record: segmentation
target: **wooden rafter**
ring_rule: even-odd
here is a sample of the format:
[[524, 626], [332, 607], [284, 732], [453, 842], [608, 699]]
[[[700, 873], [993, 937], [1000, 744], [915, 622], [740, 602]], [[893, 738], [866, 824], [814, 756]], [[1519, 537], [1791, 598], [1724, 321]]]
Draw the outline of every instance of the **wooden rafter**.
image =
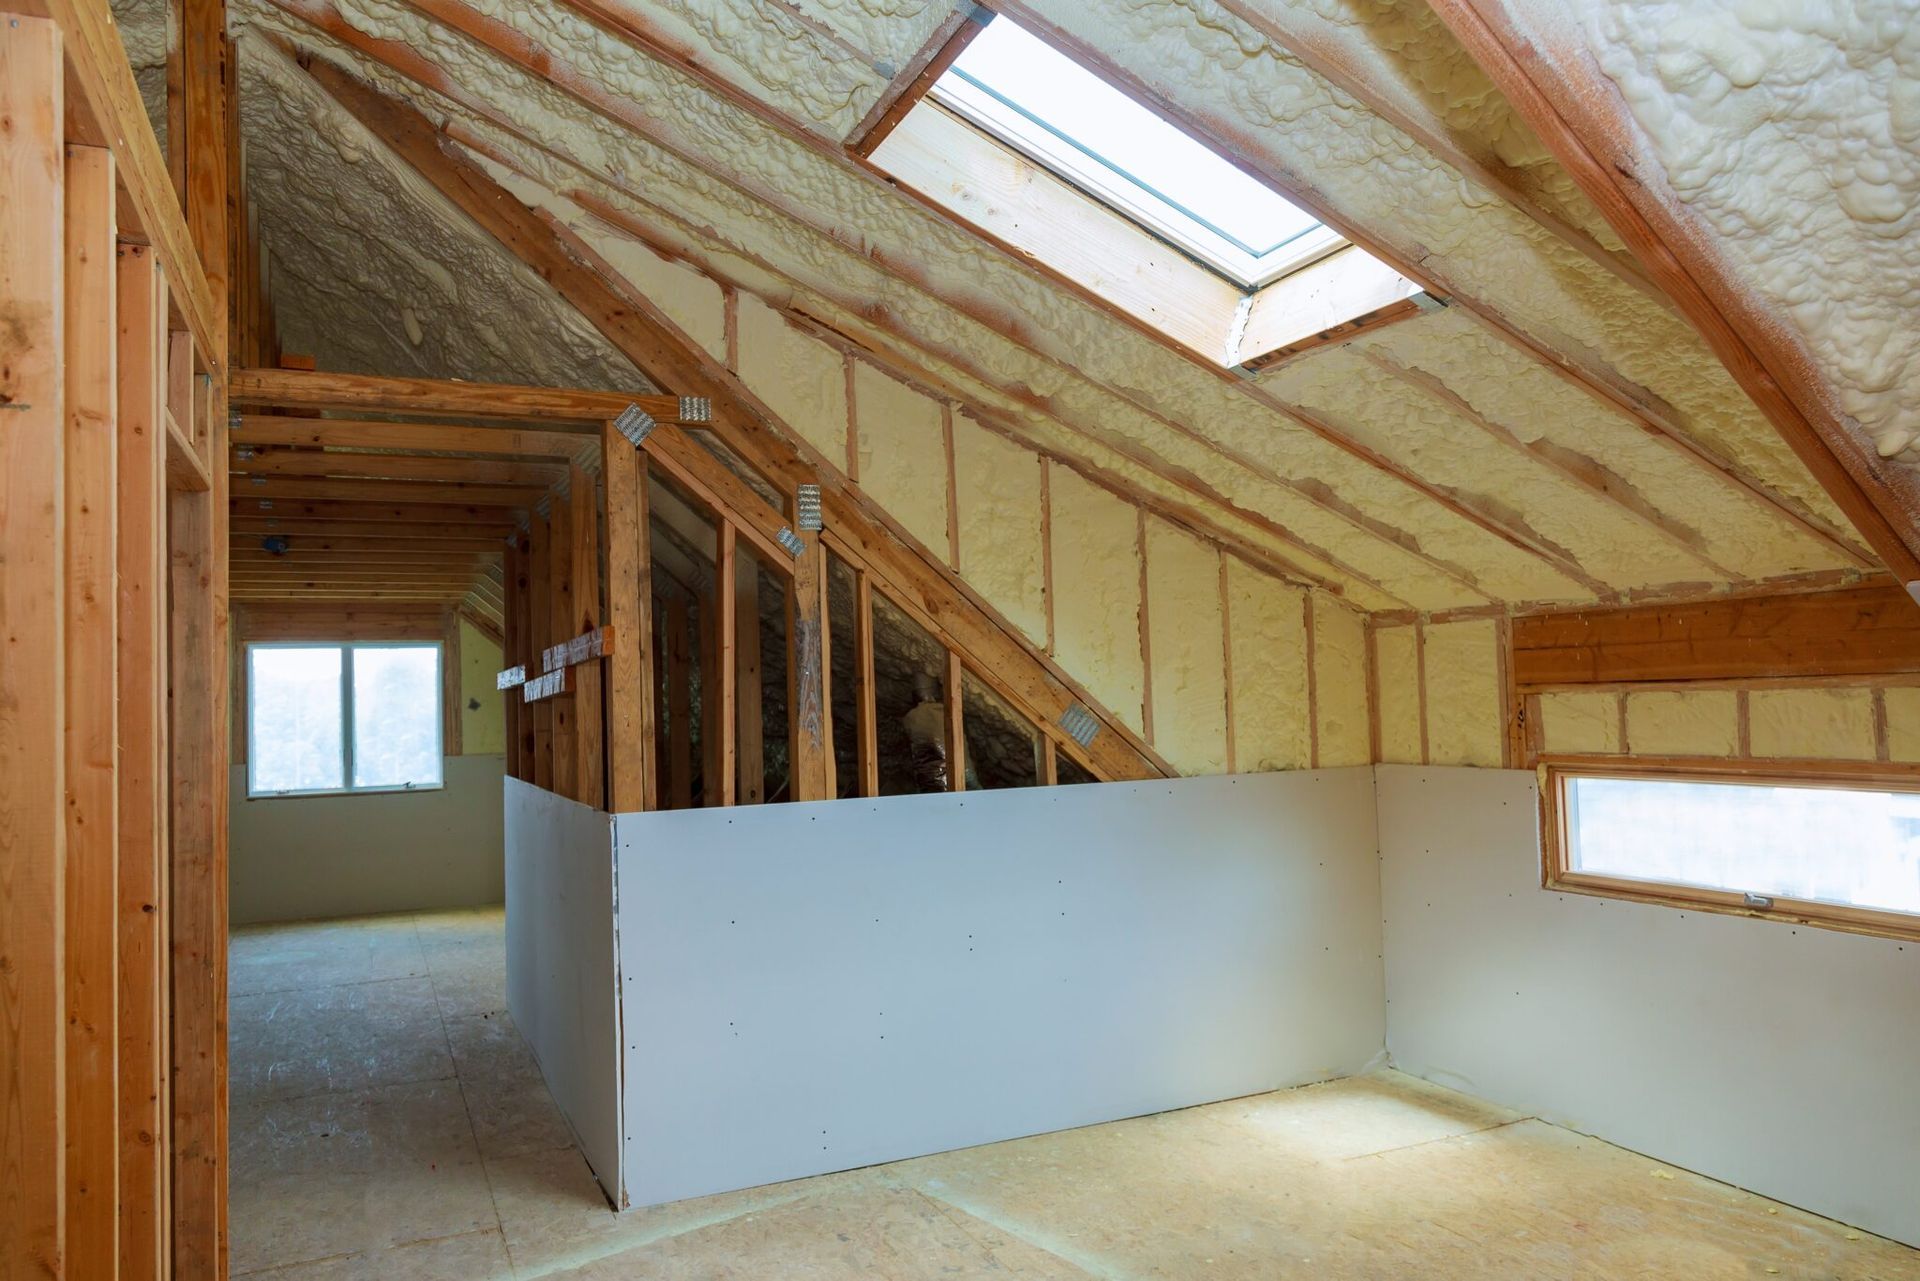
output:
[[1889, 569], [1920, 594], [1920, 485], [1882, 460], [1846, 426], [1811, 359], [1758, 300], [1740, 287], [1703, 226], [1686, 222], [1660, 194], [1661, 175], [1644, 173], [1651, 148], [1616, 91], [1584, 48], [1539, 39], [1512, 7], [1497, 0], [1435, 0], [1435, 11], [1562, 164], [1684, 314]]
[[242, 414], [229, 437], [234, 446], [276, 445], [345, 448], [373, 448], [545, 458], [571, 460], [594, 448], [590, 436], [551, 430], [526, 430], [508, 426], [483, 426], [356, 419], [318, 419]]
[[698, 416], [682, 418], [683, 400], [678, 396], [564, 389], [447, 380], [280, 369], [238, 369], [232, 374], [232, 404], [266, 408], [501, 419], [575, 425], [583, 435], [598, 436], [599, 425], [633, 404], [661, 423], [698, 422]]

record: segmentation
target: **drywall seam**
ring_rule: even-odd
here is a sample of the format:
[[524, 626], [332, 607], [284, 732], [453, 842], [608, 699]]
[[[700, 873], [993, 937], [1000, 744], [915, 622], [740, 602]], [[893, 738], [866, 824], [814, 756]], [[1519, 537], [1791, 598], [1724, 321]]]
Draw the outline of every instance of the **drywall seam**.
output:
[[1227, 740], [1225, 672], [1219, 550], [1160, 520], [1150, 517], [1146, 523], [1146, 593], [1155, 750], [1187, 776], [1225, 772]]

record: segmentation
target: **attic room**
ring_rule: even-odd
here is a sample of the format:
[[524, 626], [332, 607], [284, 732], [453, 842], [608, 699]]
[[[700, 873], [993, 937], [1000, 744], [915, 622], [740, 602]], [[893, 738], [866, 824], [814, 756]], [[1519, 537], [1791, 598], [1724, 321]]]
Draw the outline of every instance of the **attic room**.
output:
[[0, 0], [0, 925], [0, 1277], [116, 1281], [717, 1277], [1920, 1277], [1920, 398], [1914, 388], [1920, 56], [1909, 6], [1876, 0], [495, 0]]

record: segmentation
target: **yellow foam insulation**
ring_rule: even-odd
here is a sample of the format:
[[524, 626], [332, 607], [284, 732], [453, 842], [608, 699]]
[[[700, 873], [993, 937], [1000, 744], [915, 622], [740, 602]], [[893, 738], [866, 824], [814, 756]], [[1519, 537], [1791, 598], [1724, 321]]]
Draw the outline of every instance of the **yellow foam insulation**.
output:
[[1103, 705], [1136, 731], [1143, 730], [1144, 675], [1139, 630], [1141, 570], [1137, 548], [1137, 509], [1064, 468], [1054, 468], [1050, 483], [1055, 640], [1056, 659]]
[[498, 754], [505, 752], [504, 699], [496, 688], [496, 675], [504, 665], [500, 647], [463, 619], [459, 625], [461, 750], [464, 755]]
[[854, 400], [858, 433], [859, 485], [943, 564], [949, 557], [947, 483], [942, 405], [862, 361], [855, 361]]
[[954, 457], [962, 577], [1035, 644], [1044, 646], [1047, 640], [1045, 578], [1042, 543], [1041, 462], [1039, 456], [980, 426], [964, 413], [954, 415]]
[[1378, 713], [1381, 730], [1381, 759], [1388, 763], [1423, 764], [1417, 629], [1411, 625], [1375, 628], [1374, 637], [1378, 676]]
[[1499, 767], [1504, 763], [1496, 625], [1491, 619], [1427, 625], [1424, 636], [1429, 762], [1436, 765]]
[[1608, 692], [1562, 691], [1545, 693], [1539, 696], [1542, 741], [1547, 752], [1558, 754], [1616, 754], [1621, 751], [1618, 695]]
[[1872, 761], [1876, 754], [1870, 689], [1860, 688], [1809, 688], [1778, 690], [1756, 690], [1749, 694], [1750, 745], [1754, 756]]
[[1362, 615], [1343, 606], [1324, 594], [1315, 594], [1312, 604], [1313, 616], [1315, 700], [1318, 741], [1318, 766], [1325, 768], [1368, 764], [1371, 756], [1371, 742], [1364, 619]]
[[1304, 620], [1305, 592], [1231, 557], [1227, 559], [1230, 641], [1232, 650], [1235, 769], [1242, 772], [1308, 768], [1311, 763]]
[[1735, 692], [1719, 690], [1634, 691], [1626, 696], [1627, 750], [1636, 755], [1731, 756], [1737, 753], [1737, 701]]
[[1920, 687], [1903, 687], [1887, 687], [1883, 692], [1887, 720], [1889, 755], [1891, 760], [1903, 762], [1920, 762]]
[[845, 467], [847, 408], [843, 359], [838, 351], [792, 327], [782, 316], [752, 295], [742, 295], [737, 306], [739, 376], [774, 413], [837, 467]]
[[1147, 603], [1155, 748], [1184, 775], [1224, 773], [1227, 743], [1225, 665], [1219, 551], [1160, 519], [1147, 519]]

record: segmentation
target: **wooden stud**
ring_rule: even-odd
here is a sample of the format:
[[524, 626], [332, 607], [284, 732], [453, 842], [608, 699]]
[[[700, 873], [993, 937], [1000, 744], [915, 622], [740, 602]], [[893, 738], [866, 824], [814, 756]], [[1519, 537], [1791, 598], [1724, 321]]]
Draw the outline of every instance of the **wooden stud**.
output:
[[848, 351], [842, 353], [844, 396], [846, 407], [846, 444], [844, 462], [845, 474], [849, 482], [856, 484], [860, 483], [859, 442], [860, 438], [857, 402], [855, 357]]
[[1150, 744], [1155, 740], [1155, 732], [1148, 586], [1149, 578], [1146, 515], [1144, 509], [1136, 508], [1136, 554], [1139, 562], [1137, 623], [1139, 651], [1142, 662], [1142, 715], [1143, 735]]
[[462, 666], [460, 636], [460, 617], [450, 606], [443, 613], [440, 660], [442, 685], [441, 700], [443, 717], [442, 734], [442, 754], [449, 757], [462, 755], [462, 726], [464, 701], [462, 691]]
[[[548, 558], [549, 627], [547, 645], [557, 644], [574, 634], [575, 598], [572, 524], [577, 514], [569, 497], [555, 495], [550, 501]], [[552, 790], [563, 797], [577, 797], [579, 788], [577, 710], [572, 699], [554, 700], [551, 731]]]
[[947, 548], [949, 566], [958, 573], [961, 569], [961, 547], [955, 450], [955, 428], [953, 406], [949, 401], [941, 404], [945, 485]]
[[706, 804], [712, 807], [734, 805], [737, 793], [737, 672], [736, 668], [737, 606], [737, 538], [734, 526], [722, 517], [716, 530], [716, 554], [711, 596], [701, 603], [702, 634], [707, 643], [702, 650], [703, 754]]
[[0, 26], [0, 168], [7, 190], [0, 202], [0, 287], [13, 323], [0, 373], [0, 415], [8, 420], [0, 436], [0, 632], [5, 646], [0, 678], [0, 797], [0, 949], [6, 976], [0, 990], [0, 1174], [0, 1271], [9, 1277], [58, 1277], [65, 1249], [66, 1027], [64, 960], [65, 880], [64, 568], [63, 155], [64, 83], [62, 34], [51, 20], [9, 16]]
[[117, 608], [119, 773], [118, 1008], [119, 1106], [119, 1274], [123, 1281], [158, 1281], [166, 1275], [167, 957], [168, 778], [167, 773], [167, 617], [166, 442], [163, 422], [167, 296], [154, 255], [148, 246], [122, 245], [118, 252]]
[[1051, 505], [1050, 482], [1051, 460], [1043, 455], [1040, 461], [1040, 535], [1042, 566], [1043, 603], [1045, 615], [1045, 653], [1050, 656], [1056, 654], [1055, 599], [1053, 576], [1053, 550], [1051, 536]]
[[[570, 540], [572, 613], [560, 640], [596, 630], [605, 619], [601, 605], [598, 492], [596, 478], [576, 463], [570, 470]], [[574, 674], [575, 799], [597, 809], [608, 809], [605, 776], [604, 680], [600, 662], [583, 663]]]
[[1225, 720], [1224, 762], [1226, 773], [1236, 773], [1236, 733], [1231, 608], [1228, 575], [1228, 560], [1223, 550], [1215, 548], [1218, 565], [1218, 589], [1221, 614], [1223, 697]]
[[734, 585], [736, 600], [734, 611], [736, 632], [735, 673], [738, 772], [737, 803], [756, 804], [765, 801], [764, 702], [761, 649], [761, 624], [758, 564], [750, 552], [739, 552]]
[[944, 745], [947, 761], [948, 791], [959, 792], [966, 790], [967, 753], [964, 726], [964, 670], [960, 656], [949, 649], [945, 656], [945, 670], [943, 676]]
[[1752, 757], [1749, 692], [1743, 689], [1736, 691], [1736, 753], [1742, 758]]
[[1318, 688], [1313, 593], [1303, 593], [1302, 622], [1304, 633], [1304, 651], [1307, 691], [1307, 717], [1309, 745], [1309, 768], [1319, 768]]
[[[527, 588], [525, 559], [520, 539], [517, 535], [508, 546], [506, 556], [504, 634], [502, 645], [502, 661], [508, 665], [525, 667], [527, 646], [525, 629]], [[525, 715], [523, 702], [507, 696], [504, 700], [505, 769], [508, 776], [523, 781], [530, 781], [529, 762], [523, 742], [523, 719]]]
[[1057, 750], [1053, 738], [1043, 734], [1038, 738], [1038, 783], [1042, 786], [1058, 786], [1058, 773]]
[[587, 439], [630, 405], [635, 405], [662, 424], [679, 423], [681, 403], [678, 396], [648, 395], [448, 380], [284, 369], [234, 369], [230, 397], [235, 404], [265, 408], [445, 416], [574, 425]]
[[1420, 758], [1423, 765], [1432, 765], [1429, 734], [1428, 693], [1425, 624], [1416, 623], [1414, 628], [1418, 703]]
[[1890, 733], [1886, 700], [1886, 691], [1884, 687], [1875, 687], [1872, 692], [1873, 729], [1875, 742], [1875, 759], [1884, 762], [1890, 760]]
[[690, 616], [686, 597], [677, 593], [668, 600], [665, 612], [668, 703], [668, 778], [671, 792], [669, 809], [686, 809], [692, 806], [691, 716], [692, 712], [692, 664], [689, 646]]
[[111, 153], [102, 148], [70, 146], [66, 148], [65, 251], [65, 666], [67, 881], [66, 893], [67, 1093], [67, 1263], [73, 1276], [113, 1277], [118, 1267], [118, 1063], [117, 1059], [118, 813], [116, 688], [116, 532], [117, 490], [114, 172]]
[[855, 569], [854, 574], [854, 642], [856, 729], [855, 756], [858, 775], [857, 795], [868, 798], [879, 796], [877, 728], [877, 688], [874, 669], [875, 661], [872, 586], [870, 577], [864, 569]]
[[633, 812], [656, 808], [649, 796], [654, 745], [651, 667], [654, 660], [650, 619], [651, 583], [646, 547], [648, 518], [644, 457], [609, 422], [603, 431], [602, 444], [606, 493], [608, 622], [624, 640], [607, 663], [607, 751], [609, 785], [608, 808], [613, 812]]
[[825, 655], [823, 649], [826, 580], [825, 550], [817, 532], [805, 531], [799, 534], [804, 550], [793, 561], [794, 572], [788, 596], [790, 767], [790, 794], [800, 801], [831, 799], [823, 673]]
[[[536, 515], [530, 519], [527, 539], [528, 613], [528, 648], [525, 656], [529, 674], [535, 674], [541, 652], [558, 639], [553, 622], [553, 595], [551, 590], [554, 532], [547, 518]], [[543, 790], [556, 791], [553, 768], [553, 703], [544, 700], [531, 708], [532, 752], [532, 782]]]

